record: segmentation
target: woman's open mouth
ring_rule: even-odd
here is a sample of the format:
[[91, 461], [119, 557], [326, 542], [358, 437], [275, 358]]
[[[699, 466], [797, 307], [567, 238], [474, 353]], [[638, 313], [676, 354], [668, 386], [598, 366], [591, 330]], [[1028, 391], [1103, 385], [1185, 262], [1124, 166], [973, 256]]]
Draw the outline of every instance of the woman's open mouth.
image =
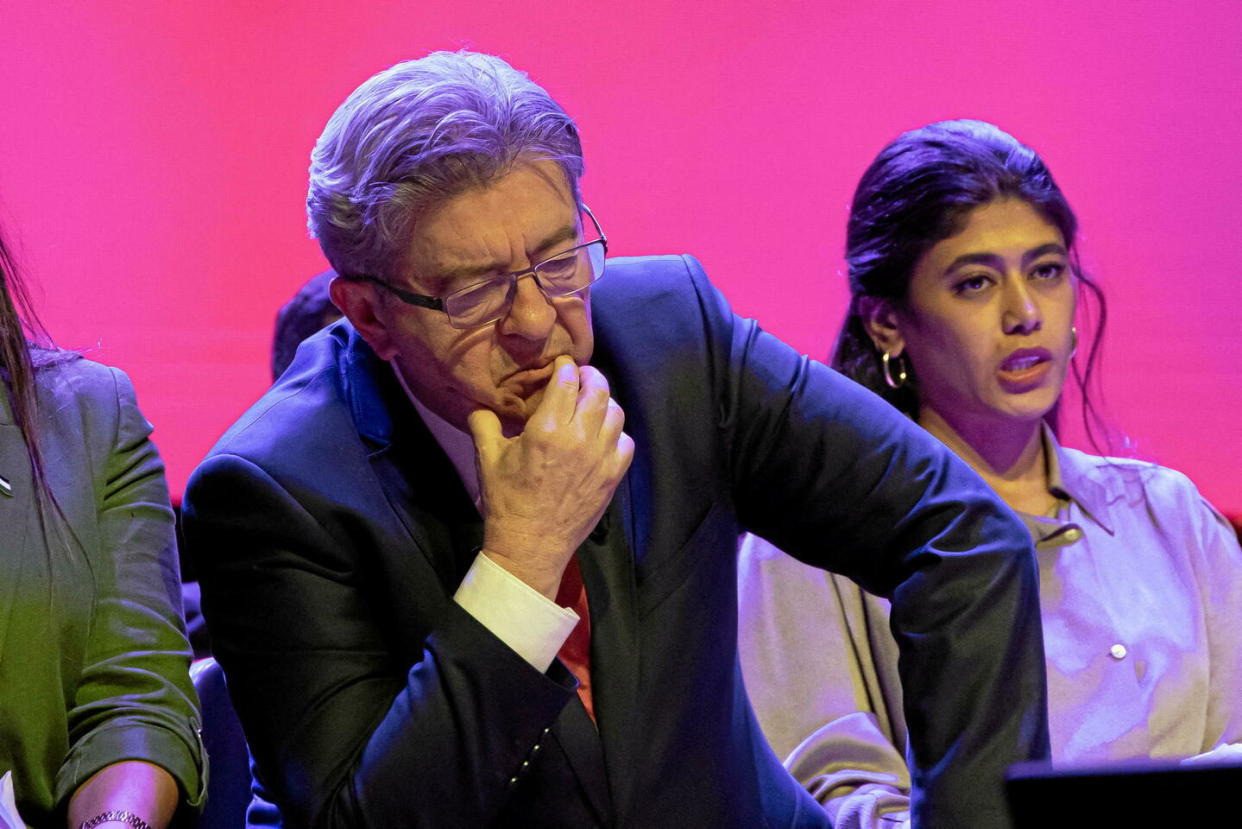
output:
[[1020, 349], [1013, 352], [1000, 364], [997, 374], [1003, 388], [1011, 392], [1023, 392], [1039, 386], [1048, 374], [1053, 364], [1051, 352], [1043, 348]]

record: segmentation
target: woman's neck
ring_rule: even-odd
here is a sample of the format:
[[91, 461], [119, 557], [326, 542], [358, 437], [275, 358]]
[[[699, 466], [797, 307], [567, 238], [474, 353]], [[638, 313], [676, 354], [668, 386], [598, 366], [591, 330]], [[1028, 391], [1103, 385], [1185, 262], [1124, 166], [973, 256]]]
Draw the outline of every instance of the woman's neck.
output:
[[925, 407], [920, 411], [918, 422], [971, 466], [990, 487], [1014, 510], [1044, 516], [1055, 504], [1055, 497], [1049, 494], [1046, 463], [1040, 421], [984, 420], [976, 421], [961, 419], [952, 421], [931, 408]]

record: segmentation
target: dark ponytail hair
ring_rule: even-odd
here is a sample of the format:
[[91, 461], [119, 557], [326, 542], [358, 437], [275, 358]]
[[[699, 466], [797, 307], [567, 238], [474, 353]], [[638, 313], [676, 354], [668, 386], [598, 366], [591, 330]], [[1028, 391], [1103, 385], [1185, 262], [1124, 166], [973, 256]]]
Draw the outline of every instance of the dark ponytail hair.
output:
[[0, 372], [15, 423], [24, 438], [31, 465], [33, 478], [41, 508], [45, 510], [55, 503], [48, 485], [40, 444], [40, 425], [36, 373], [42, 365], [61, 361], [61, 354], [54, 349], [32, 306], [12, 253], [4, 238], [0, 234]]
[[[1020, 198], [1061, 231], [1077, 278], [1097, 305], [1098, 323], [1093, 325], [1083, 369], [1075, 359], [1071, 371], [1082, 396], [1084, 423], [1092, 440], [1100, 420], [1086, 390], [1098, 360], [1107, 311], [1101, 290], [1081, 268], [1074, 246], [1078, 220], [1042, 159], [1033, 150], [993, 125], [976, 119], [937, 122], [905, 133], [885, 147], [864, 173], [855, 192], [847, 227], [846, 257], [852, 299], [831, 359], [833, 367], [877, 393], [911, 417], [918, 417], [918, 380], [908, 359], [904, 361], [908, 379], [898, 390], [888, 387], [881, 370], [881, 358], [867, 333], [861, 313], [865, 298], [881, 298], [903, 307], [915, 264], [933, 245], [960, 232], [970, 211], [1001, 198]], [[1057, 409], [1048, 416], [1055, 429]]]

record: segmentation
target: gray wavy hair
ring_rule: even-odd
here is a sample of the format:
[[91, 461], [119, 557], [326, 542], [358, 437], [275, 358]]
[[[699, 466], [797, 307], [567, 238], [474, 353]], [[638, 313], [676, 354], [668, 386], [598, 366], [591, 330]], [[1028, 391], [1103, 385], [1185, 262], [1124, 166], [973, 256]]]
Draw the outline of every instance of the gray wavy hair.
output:
[[369, 275], [387, 279], [400, 275], [414, 222], [423, 211], [470, 188], [485, 186], [508, 172], [519, 160], [551, 160], [563, 168], [576, 201], [579, 197], [578, 181], [584, 170], [578, 127], [546, 91], [498, 57], [462, 51], [440, 52], [398, 64], [368, 79], [337, 108], [312, 151], [307, 201], [308, 227], [337, 273], [348, 276]]

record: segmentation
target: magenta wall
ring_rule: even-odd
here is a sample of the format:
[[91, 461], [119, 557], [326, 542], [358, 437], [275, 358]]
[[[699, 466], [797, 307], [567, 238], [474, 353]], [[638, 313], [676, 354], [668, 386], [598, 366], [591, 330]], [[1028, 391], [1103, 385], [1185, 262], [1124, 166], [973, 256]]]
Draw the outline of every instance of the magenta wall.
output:
[[1185, 2], [733, 2], [347, 2], [77, 3], [49, 0], [0, 6], [0, 221], [17, 235], [48, 326], [59, 342], [129, 371], [167, 459], [174, 491], [224, 428], [265, 388], [271, 320], [276, 307], [324, 262], [303, 228], [307, 152], [333, 107], [376, 69], [435, 48], [470, 47], [503, 55], [549, 88], [580, 121], [587, 149], [586, 194], [620, 253], [693, 252], [741, 311], [814, 356], [825, 355], [845, 304], [840, 251], [851, 188], [874, 153], [897, 132], [938, 118], [970, 116], [992, 120], [1042, 151], [1081, 216], [1084, 259], [1109, 294], [1113, 310], [1103, 382], [1113, 420], [1138, 442], [1138, 454], [1180, 468], [1224, 509], [1242, 513], [1242, 359], [1242, 93], [1242, 5], [1232, 0]]

